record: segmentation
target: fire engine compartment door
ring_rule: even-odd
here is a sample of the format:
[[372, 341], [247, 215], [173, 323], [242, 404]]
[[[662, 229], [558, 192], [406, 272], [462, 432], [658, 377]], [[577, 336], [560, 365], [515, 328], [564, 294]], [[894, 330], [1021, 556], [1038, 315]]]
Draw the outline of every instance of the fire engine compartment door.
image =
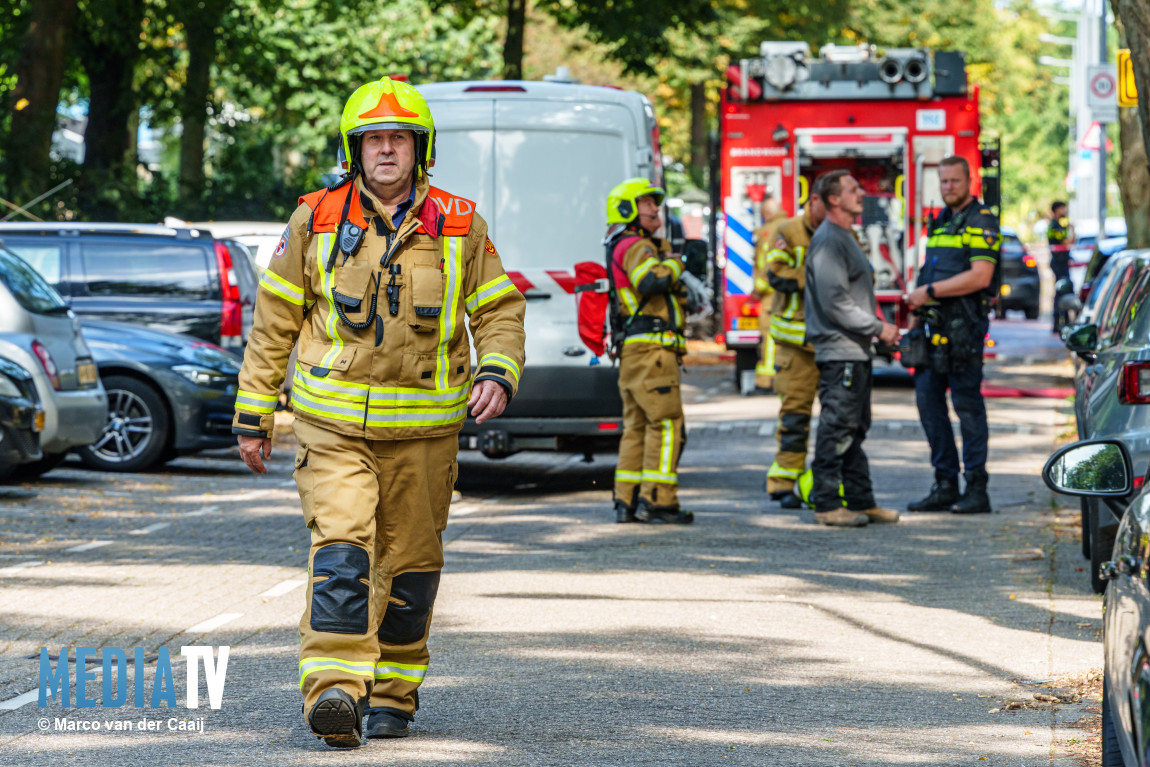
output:
[[808, 157], [816, 159], [829, 158], [880, 158], [897, 156], [901, 161], [906, 145], [906, 134], [905, 129], [850, 130], [846, 131], [832, 130], [825, 131], [803, 130], [796, 130], [797, 150], [800, 157]]

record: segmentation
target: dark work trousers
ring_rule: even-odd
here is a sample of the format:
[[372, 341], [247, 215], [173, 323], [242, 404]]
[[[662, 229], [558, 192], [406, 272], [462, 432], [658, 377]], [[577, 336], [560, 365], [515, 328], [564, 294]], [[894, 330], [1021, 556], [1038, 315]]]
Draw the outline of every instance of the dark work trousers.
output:
[[1070, 276], [1069, 265], [1070, 256], [1068, 251], [1063, 251], [1053, 252], [1052, 250], [1050, 263], [1051, 269], [1054, 275], [1055, 282], [1062, 279], [1069, 279]]
[[818, 363], [820, 412], [812, 470], [813, 478], [811, 500], [817, 513], [841, 508], [844, 498], [848, 508], [857, 512], [875, 507], [868, 462], [862, 446], [871, 422], [872, 365], [870, 361], [831, 361]]
[[921, 422], [930, 446], [931, 460], [936, 479], [957, 480], [960, 470], [959, 461], [947, 404], [946, 391], [950, 388], [951, 400], [960, 423], [963, 446], [963, 468], [968, 473], [984, 473], [988, 450], [988, 430], [985, 404], [981, 391], [983, 372], [981, 354], [960, 372], [941, 373], [925, 368], [915, 369], [916, 400]]

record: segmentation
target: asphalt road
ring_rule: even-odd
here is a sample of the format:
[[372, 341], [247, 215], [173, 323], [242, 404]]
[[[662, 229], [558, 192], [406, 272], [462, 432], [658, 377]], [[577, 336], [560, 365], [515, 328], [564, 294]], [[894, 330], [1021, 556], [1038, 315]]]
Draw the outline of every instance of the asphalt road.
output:
[[[729, 365], [690, 368], [684, 389], [690, 435], [681, 470], [684, 502], [698, 517], [689, 529], [612, 524], [609, 499], [613, 462], [533, 454], [497, 462], [466, 455], [445, 539], [446, 563], [431, 638], [432, 661], [413, 738], [371, 742], [355, 752], [332, 752], [307, 733], [301, 714], [295, 663], [307, 541], [291, 476], [291, 444], [278, 442], [268, 476], [254, 477], [228, 452], [178, 460], [159, 473], [114, 476], [88, 472], [70, 464], [35, 483], [0, 488], [0, 765], [377, 765], [712, 765], [1061, 764], [1066, 731], [1056, 725], [1086, 715], [1085, 704], [1032, 705], [1037, 682], [1101, 666], [1100, 600], [1090, 593], [1072, 526], [1078, 505], [1053, 498], [1037, 476], [1055, 441], [1069, 429], [1067, 402], [1033, 397], [990, 399], [992, 495], [997, 511], [991, 516], [907, 515], [898, 526], [829, 530], [764, 502], [763, 473], [772, 455], [776, 397], [736, 397]], [[120, 708], [37, 708], [39, 649], [65, 646], [171, 649], [177, 707], [146, 708]], [[911, 391], [895, 373], [875, 393], [875, 424], [867, 444], [879, 502], [898, 509], [927, 490], [931, 475]], [[987, 376], [1005, 387], [1063, 386], [1070, 367], [1058, 357], [1045, 321], [996, 323], [999, 356]], [[200, 681], [200, 709], [186, 709], [184, 645], [230, 646], [222, 707], [210, 710]], [[156, 720], [160, 731], [104, 731], [103, 722]], [[202, 731], [168, 731], [169, 721], [202, 722]], [[99, 731], [57, 730], [61, 725], [100, 722]], [[990, 713], [1013, 699], [1029, 701], [1022, 709]], [[145, 663], [148, 696], [157, 662]], [[87, 693], [99, 699], [99, 672]]]

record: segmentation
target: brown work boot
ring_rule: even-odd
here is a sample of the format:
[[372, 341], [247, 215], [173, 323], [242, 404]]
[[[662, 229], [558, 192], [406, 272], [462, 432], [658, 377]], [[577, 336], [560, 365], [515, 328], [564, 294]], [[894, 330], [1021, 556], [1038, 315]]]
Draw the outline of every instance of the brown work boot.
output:
[[900, 515], [897, 511], [881, 507], [877, 505], [867, 509], [857, 510], [861, 513], [866, 515], [871, 523], [882, 524], [891, 524], [896, 523], [900, 520]]
[[816, 512], [814, 518], [817, 524], [828, 526], [855, 527], [861, 527], [868, 524], [870, 517], [865, 513], [853, 511], [843, 508], [828, 511]]

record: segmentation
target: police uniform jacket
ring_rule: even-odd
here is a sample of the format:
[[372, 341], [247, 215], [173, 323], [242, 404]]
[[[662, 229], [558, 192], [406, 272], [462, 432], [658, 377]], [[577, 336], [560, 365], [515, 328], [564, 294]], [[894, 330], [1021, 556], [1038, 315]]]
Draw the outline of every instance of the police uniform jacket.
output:
[[936, 219], [927, 242], [925, 262], [917, 280], [918, 285], [927, 285], [949, 278], [969, 269], [972, 262], [982, 260], [997, 264], [999, 256], [1001, 237], [995, 217], [979, 200], [974, 199], [955, 214], [948, 206]]

